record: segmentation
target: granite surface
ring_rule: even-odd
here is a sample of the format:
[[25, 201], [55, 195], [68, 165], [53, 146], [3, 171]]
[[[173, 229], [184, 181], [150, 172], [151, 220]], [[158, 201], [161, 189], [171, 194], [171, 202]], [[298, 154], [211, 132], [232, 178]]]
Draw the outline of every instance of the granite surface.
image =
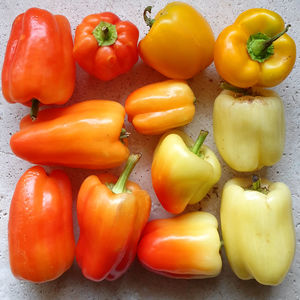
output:
[[[275, 88], [284, 101], [286, 120], [286, 144], [282, 159], [274, 166], [262, 169], [259, 174], [275, 181], [282, 181], [289, 185], [293, 200], [293, 210], [297, 239], [296, 255], [290, 271], [281, 285], [274, 287], [263, 286], [252, 280], [240, 281], [231, 270], [223, 250], [222, 249], [223, 268], [221, 274], [216, 278], [200, 280], [173, 280], [159, 276], [146, 270], [136, 261], [125, 275], [117, 281], [96, 283], [84, 278], [75, 262], [69, 271], [55, 281], [39, 285], [20, 281], [12, 276], [8, 262], [7, 229], [10, 201], [16, 184], [20, 176], [29, 168], [30, 164], [14, 156], [9, 145], [10, 136], [18, 130], [18, 122], [28, 112], [28, 108], [18, 104], [10, 105], [0, 95], [0, 160], [1, 164], [0, 181], [0, 299], [174, 299], [300, 299], [300, 201], [299, 196], [300, 168], [300, 133], [299, 129], [300, 111], [299, 107], [300, 65], [300, 58], [298, 53], [296, 64], [291, 74], [285, 81]], [[43, 1], [31, 0], [16, 1], [12, 0], [0, 0], [0, 65], [2, 65], [6, 45], [14, 18], [20, 13], [33, 6], [49, 10], [53, 13], [67, 16], [71, 24], [73, 34], [84, 16], [96, 12], [111, 11], [119, 15], [121, 19], [126, 19], [136, 24], [140, 31], [140, 39], [149, 31], [143, 22], [142, 13], [145, 6], [152, 4], [154, 13], [166, 5], [167, 1], [161, 0], [146, 1], [88, 0], [47, 0]], [[216, 37], [224, 27], [232, 23], [239, 14], [248, 8], [263, 7], [276, 11], [291, 25], [290, 34], [300, 47], [300, 0], [261, 0], [187, 1], [203, 14], [211, 25]], [[123, 103], [130, 92], [146, 84], [163, 80], [164, 77], [139, 61], [130, 72], [106, 83], [98, 81], [77, 67], [76, 88], [70, 103], [92, 99], [110, 99]], [[206, 143], [216, 151], [212, 133], [212, 113], [214, 100], [220, 91], [219, 86], [220, 79], [213, 65], [192, 79], [188, 81], [197, 96], [195, 120], [183, 129], [195, 139], [200, 128], [207, 128], [210, 132]], [[158, 137], [148, 137], [137, 134], [131, 124], [126, 124], [127, 128], [131, 133], [130, 150], [143, 152], [143, 157], [130, 178], [136, 181], [150, 193], [153, 201], [151, 219], [169, 216], [161, 207], [152, 189], [150, 173], [151, 159]], [[221, 159], [223, 172], [220, 182], [199, 205], [191, 206], [188, 210], [201, 209], [212, 212], [219, 220], [219, 207], [222, 188], [226, 181], [236, 175]], [[84, 178], [93, 172], [85, 170], [65, 169], [73, 182], [74, 204], [79, 187]], [[76, 237], [78, 237], [78, 227], [74, 210], [74, 218]], [[112, 172], [117, 174], [120, 170], [115, 168]]]

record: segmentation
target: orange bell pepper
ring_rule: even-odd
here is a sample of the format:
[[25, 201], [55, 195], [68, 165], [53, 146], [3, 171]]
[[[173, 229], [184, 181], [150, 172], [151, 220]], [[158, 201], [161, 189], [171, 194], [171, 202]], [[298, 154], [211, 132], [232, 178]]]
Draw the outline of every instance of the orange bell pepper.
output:
[[60, 170], [54, 170], [48, 176], [42, 167], [36, 166], [26, 171], [22, 176], [17, 184], [11, 203], [9, 216], [8, 231], [10, 264], [12, 273], [18, 278], [38, 283], [53, 280], [59, 277], [72, 265], [75, 253], [75, 243], [73, 231], [72, 214], [72, 194], [70, 181], [65, 173]]
[[194, 104], [195, 100], [195, 96], [193, 92], [186, 82], [181, 80], [168, 80], [166, 81], [150, 84], [138, 89], [129, 95], [125, 103], [125, 109], [128, 116], [128, 120], [133, 123], [136, 130], [140, 133], [150, 135], [160, 134], [170, 129], [188, 124], [192, 121], [195, 113], [195, 108]]
[[276, 86], [286, 78], [291, 71], [294, 65], [296, 57], [296, 46], [294, 41], [286, 33], [290, 25], [285, 28], [283, 19], [276, 13], [267, 9], [255, 8], [243, 12], [236, 20], [234, 24], [227, 27], [220, 34], [215, 44], [214, 57], [214, 62], [218, 72], [224, 80], [237, 87], [246, 88], [254, 86], [269, 87]]
[[138, 60], [138, 54], [137, 45], [139, 34], [137, 27], [129, 21], [121, 21], [115, 14], [108, 12], [103, 12], [105, 13], [94, 14], [85, 17], [80, 25], [76, 29], [73, 53], [75, 59], [84, 70], [101, 80], [110, 80], [130, 70]]
[[154, 19], [151, 19], [145, 15], [151, 12], [151, 6], [147, 7], [144, 12], [144, 18], [150, 29], [149, 33], [140, 41], [138, 48], [140, 56], [145, 63], [167, 77], [175, 79], [186, 79], [191, 78], [211, 64], [213, 60], [214, 36], [211, 28], [209, 24], [199, 12], [191, 6], [186, 3], [180, 2], [171, 2], [164, 8], [158, 12]]
[[138, 247], [138, 258], [144, 266], [154, 272], [167, 277], [176, 278], [190, 279], [214, 277], [220, 273], [222, 266], [222, 261], [219, 251], [221, 244], [217, 229], [218, 225], [217, 219], [211, 214], [206, 212], [193, 212], [167, 219], [154, 220], [148, 223], [143, 231], [141, 240]]
[[40, 112], [35, 122], [31, 121], [29, 115], [22, 119], [20, 125], [20, 131], [16, 133], [11, 137], [10, 144], [12, 151], [21, 158], [33, 163], [47, 165], [60, 165], [78, 168], [97, 169], [102, 169], [115, 167], [120, 165], [129, 157], [129, 151], [126, 145], [127, 132], [122, 127], [124, 122], [125, 112], [123, 106], [116, 102], [105, 100], [91, 100], [75, 104], [71, 106], [64, 108], [45, 109]]
[[17, 102], [28, 105], [32, 103], [35, 110], [32, 113], [34, 119], [36, 116], [39, 102], [46, 104], [63, 104], [68, 101], [73, 92], [75, 83], [75, 63], [72, 55], [73, 43], [71, 33], [70, 25], [66, 17], [59, 15], [53, 15], [44, 9], [32, 8], [17, 16], [12, 26], [11, 34], [7, 45], [2, 74], [2, 91], [5, 98], [8, 102], [13, 103]]
[[78, 195], [77, 208], [77, 213], [80, 230], [79, 240], [76, 249], [76, 259], [82, 270], [83, 275], [90, 280], [99, 281], [106, 279], [109, 280], [115, 280], [125, 273], [135, 257], [138, 240], [150, 214], [151, 203], [150, 196], [136, 184], [127, 180], [134, 166], [140, 157], [140, 155], [130, 155], [125, 168], [118, 180], [115, 176], [104, 174], [97, 176], [89, 176], [82, 184]]

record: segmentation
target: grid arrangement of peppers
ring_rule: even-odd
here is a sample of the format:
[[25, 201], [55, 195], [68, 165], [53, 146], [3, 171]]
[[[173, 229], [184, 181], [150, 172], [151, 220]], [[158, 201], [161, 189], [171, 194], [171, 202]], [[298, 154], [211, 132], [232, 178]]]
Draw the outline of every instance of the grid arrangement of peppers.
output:
[[[295, 64], [296, 44], [286, 33], [289, 27], [277, 13], [264, 9], [251, 9], [242, 13], [233, 24], [224, 29], [215, 42], [211, 27], [198, 11], [186, 3], [172, 2], [158, 12], [154, 20], [150, 18], [151, 6], [145, 9], [144, 18], [151, 31], [138, 43], [139, 32], [135, 25], [127, 21], [121, 21], [114, 13], [106, 12], [87, 16], [77, 28], [73, 45], [69, 22], [63, 15], [53, 15], [44, 9], [32, 8], [15, 18], [7, 46], [2, 73], [2, 92], [7, 101], [31, 106], [31, 113], [20, 121], [20, 130], [11, 137], [11, 149], [18, 156], [34, 164], [67, 166], [76, 168], [99, 169], [113, 168], [127, 161], [122, 174], [118, 178], [109, 174], [91, 175], [83, 181], [77, 197], [77, 216], [80, 229], [79, 240], [75, 246], [72, 217], [72, 197], [70, 180], [62, 170], [54, 170], [48, 176], [42, 166], [35, 166], [26, 171], [18, 182], [11, 202], [8, 229], [10, 264], [12, 273], [18, 278], [34, 282], [43, 282], [56, 279], [72, 265], [75, 256], [84, 276], [93, 281], [115, 280], [125, 273], [137, 254], [140, 261], [146, 268], [162, 275], [174, 278], [202, 278], [218, 276], [222, 266], [220, 248], [223, 244], [233, 272], [241, 279], [254, 279], [264, 285], [276, 285], [282, 282], [292, 262], [295, 250], [295, 235], [292, 213], [291, 195], [288, 186], [279, 182], [273, 183], [257, 176], [231, 179], [224, 185], [221, 202], [221, 225], [223, 242], [219, 239], [217, 219], [210, 213], [197, 211], [148, 222], [151, 206], [150, 196], [135, 183], [127, 179], [142, 154], [131, 154], [127, 146], [128, 133], [123, 126], [125, 114], [138, 132], [145, 135], [163, 134], [155, 150], [151, 171], [153, 187], [160, 203], [169, 213], [178, 214], [183, 213], [187, 205], [200, 202], [221, 177], [220, 163], [211, 149], [203, 144], [208, 132], [202, 129], [195, 142], [177, 128], [192, 122], [195, 112], [195, 96], [185, 80], [192, 77], [214, 62], [217, 70], [224, 80], [223, 90], [214, 102], [213, 121], [214, 137], [218, 151], [229, 167], [240, 172], [252, 172], [276, 163], [282, 156], [285, 137], [285, 124], [282, 100], [275, 92], [262, 88], [276, 86], [287, 77]], [[73, 93], [75, 82], [75, 60], [85, 71], [106, 82], [130, 70], [140, 57], [147, 64], [170, 79], [140, 88], [129, 95], [124, 106], [116, 102], [107, 100], [89, 100], [62, 108], [49, 108], [39, 111], [39, 105], [65, 104]]]

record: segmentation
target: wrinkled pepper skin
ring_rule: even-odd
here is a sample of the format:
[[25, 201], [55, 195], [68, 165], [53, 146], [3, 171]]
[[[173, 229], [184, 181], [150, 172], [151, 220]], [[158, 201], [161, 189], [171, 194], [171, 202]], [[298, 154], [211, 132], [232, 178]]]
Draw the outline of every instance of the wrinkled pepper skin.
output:
[[162, 136], [155, 150], [151, 169], [152, 181], [153, 187], [158, 198], [163, 207], [169, 212], [175, 214], [182, 213], [188, 204], [194, 204], [202, 200], [211, 188], [219, 181], [221, 174], [221, 166], [216, 156], [209, 147], [202, 145], [200, 149], [200, 154], [196, 154], [191, 151], [192, 146], [194, 143], [186, 134], [178, 130], [173, 130]]
[[218, 224], [217, 220], [212, 214], [205, 212], [192, 212], [186, 214], [168, 219], [160, 219], [149, 222], [144, 229], [141, 240], [138, 247], [138, 257], [140, 261], [147, 269], [164, 276], [173, 278], [192, 279], [215, 277], [220, 273], [222, 266], [222, 262], [219, 250], [221, 245], [219, 235], [217, 230]]
[[213, 123], [214, 137], [219, 153], [228, 165], [233, 169], [240, 172], [248, 172], [260, 169], [264, 166], [270, 166], [279, 161], [283, 153], [285, 141], [285, 125], [284, 108], [281, 98], [274, 92], [270, 90], [260, 89], [256, 88], [253, 95], [247, 95], [243, 96], [227, 90], [222, 91], [220, 95], [215, 99], [213, 114]]
[[[73, 54], [75, 59], [84, 70], [101, 80], [108, 81], [130, 70], [138, 60], [138, 54], [137, 45], [139, 34], [137, 27], [129, 21], [121, 21], [115, 14], [108, 12], [103, 12], [105, 13], [93, 14], [84, 18], [81, 24], [77, 27], [75, 35]], [[106, 44], [107, 40], [101, 36], [97, 37], [93, 34], [99, 24], [103, 24], [105, 28], [109, 28], [110, 32], [107, 36], [110, 43]], [[99, 45], [99, 41], [104, 44]], [[110, 40], [111, 36], [115, 37]]]
[[182, 2], [174, 2], [167, 4], [165, 8], [158, 12], [156, 16], [149, 32], [140, 42], [138, 47], [140, 56], [145, 63], [168, 78], [177, 79], [186, 79], [191, 78], [211, 64], [213, 60], [214, 37], [210, 26], [201, 14], [191, 6]]
[[291, 196], [289, 189], [285, 184], [279, 182], [273, 183], [266, 180], [262, 179], [262, 185], [268, 187], [267, 194], [249, 189], [251, 185], [251, 179], [245, 178], [234, 178], [226, 183], [224, 187], [221, 203], [221, 225], [225, 248], [228, 260], [234, 273], [241, 279], [245, 280], [253, 278], [260, 283], [266, 285], [277, 285], [281, 283], [288, 271], [293, 259], [295, 250], [295, 234], [293, 222]]
[[169, 80], [160, 82], [147, 85], [136, 90], [129, 95], [125, 103], [125, 110], [128, 115], [128, 119], [139, 133], [147, 135], [157, 135], [174, 128], [186, 125], [192, 121], [195, 113], [195, 107], [194, 103], [196, 98], [193, 92], [187, 83], [181, 80]]
[[61, 15], [53, 15], [49, 12], [45, 10], [36, 8], [31, 8], [21, 15], [17, 16], [12, 26], [11, 34], [7, 45], [2, 74], [2, 91], [5, 98], [8, 102], [13, 103], [19, 102], [23, 104], [30, 105], [33, 98], [44, 104], [63, 104], [67, 102], [73, 93], [75, 82], [75, 63], [72, 54], [73, 44], [70, 25], [67, 19]]
[[47, 109], [40, 111], [37, 119], [33, 123], [29, 115], [22, 119], [20, 125], [20, 131], [16, 133], [11, 137], [10, 144], [12, 151], [18, 156], [32, 163], [47, 165], [59, 165], [77, 168], [96, 169], [112, 168], [120, 165], [126, 160], [129, 155], [129, 151], [125, 144], [120, 140], [120, 135], [124, 121], [125, 113], [124, 107], [117, 102], [105, 100], [91, 100], [78, 103], [65, 108], [59, 108]]
[[78, 243], [76, 247], [76, 259], [85, 277], [93, 281], [110, 280], [115, 280], [125, 273], [135, 257], [137, 245], [142, 230], [147, 222], [150, 213], [151, 203], [150, 196], [135, 183], [128, 181], [126, 185], [127, 191], [119, 194], [114, 194], [106, 185], [106, 183], [116, 183], [118, 179], [114, 176], [109, 174], [102, 174], [98, 176], [89, 176], [83, 183], [78, 194], [77, 207], [77, 213], [80, 230], [80, 234]]
[[254, 60], [250, 57], [247, 48], [247, 43], [251, 35], [259, 33], [265, 34], [269, 38], [273, 37], [284, 30], [285, 26], [283, 19], [276, 13], [266, 9], [257, 8], [250, 9], [242, 13], [236, 20], [234, 24], [224, 29], [220, 34], [216, 42], [214, 52], [214, 61], [217, 71], [223, 79], [235, 86], [245, 88], [254, 86], [269, 87], [276, 86], [286, 78], [291, 71], [295, 63], [296, 57], [296, 46], [294, 41], [288, 34], [284, 34], [273, 42], [274, 50], [274, 54], [262, 62]]
[[37, 283], [54, 280], [63, 274], [72, 265], [75, 253], [75, 243], [73, 231], [72, 214], [72, 199], [71, 184], [66, 174], [60, 170], [54, 170], [48, 176], [42, 167], [35, 166], [25, 172], [17, 184], [11, 203], [9, 217], [8, 230], [9, 252], [11, 271], [15, 277]]

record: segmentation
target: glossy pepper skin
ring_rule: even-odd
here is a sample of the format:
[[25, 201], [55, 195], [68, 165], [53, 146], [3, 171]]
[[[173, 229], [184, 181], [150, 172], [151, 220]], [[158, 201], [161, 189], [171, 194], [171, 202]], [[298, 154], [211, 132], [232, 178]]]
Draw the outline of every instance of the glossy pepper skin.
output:
[[181, 80], [168, 80], [166, 81], [150, 84], [140, 88], [131, 93], [126, 100], [125, 105], [125, 109], [129, 120], [138, 132], [147, 135], [155, 135], [160, 134], [170, 129], [186, 125], [192, 121], [195, 113], [195, 107], [194, 103], [196, 98], [193, 92], [186, 82]]
[[270, 166], [276, 163], [281, 157], [284, 149], [285, 137], [285, 127], [284, 108], [281, 98], [274, 92], [270, 90], [260, 89], [253, 89], [252, 95], [242, 95], [231, 91], [225, 90], [217, 97], [214, 104], [213, 117], [214, 138], [219, 152], [222, 157], [229, 166], [233, 169], [240, 172], [248, 172], [260, 169], [264, 166]]
[[[154, 20], [148, 19], [146, 22], [151, 28], [149, 32], [140, 42], [138, 47], [140, 56], [145, 63], [167, 77], [175, 79], [186, 79], [191, 78], [211, 64], [213, 60], [214, 37], [210, 26], [201, 14], [191, 6], [182, 2], [171, 2], [164, 8], [158, 12]], [[144, 15], [147, 11], [151, 11], [151, 7], [145, 10]]]
[[108, 12], [103, 12], [105, 13], [94, 14], [85, 17], [80, 25], [76, 29], [73, 53], [75, 59], [84, 70], [101, 80], [107, 81], [129, 71], [138, 60], [138, 54], [137, 45], [139, 34], [137, 27], [129, 21], [121, 21], [115, 14]]
[[224, 186], [221, 204], [221, 220], [222, 232], [226, 253], [232, 269], [239, 278], [245, 280], [253, 278], [260, 283], [266, 285], [277, 285], [281, 283], [288, 271], [293, 259], [295, 250], [295, 234], [293, 222], [291, 196], [289, 189], [284, 183], [277, 182], [273, 183], [264, 179], [261, 180], [262, 188], [254, 189], [251, 190], [251, 179], [245, 178], [235, 178], [228, 181]]
[[63, 104], [68, 101], [73, 92], [75, 83], [75, 64], [72, 54], [73, 44], [70, 25], [66, 17], [59, 15], [53, 15], [49, 12], [45, 10], [36, 8], [31, 8], [24, 13], [16, 17], [14, 22], [12, 28], [6, 51], [2, 72], [2, 91], [5, 98], [8, 102], [13, 103], [17, 102], [31, 106], [31, 100], [35, 99], [44, 104]]
[[[134, 259], [136, 254], [136, 247], [142, 231], [148, 219], [150, 213], [151, 203], [150, 196], [135, 183], [128, 181], [124, 189], [114, 189], [118, 184], [116, 177], [109, 174], [102, 174], [98, 176], [89, 176], [82, 184], [78, 195], [77, 206], [77, 213], [80, 230], [79, 240], [76, 249], [76, 259], [85, 277], [93, 281], [110, 280], [114, 280], [124, 274]], [[124, 185], [124, 175], [121, 175], [121, 179]], [[128, 162], [132, 160], [132, 156], [130, 156]]]
[[64, 171], [56, 170], [47, 175], [42, 167], [36, 166], [26, 171], [22, 176], [17, 184], [11, 203], [9, 217], [8, 230], [9, 252], [11, 270], [15, 277], [37, 283], [53, 280], [62, 275], [72, 264], [75, 253], [75, 243], [73, 231], [72, 214], [72, 200], [71, 183]]
[[[265, 43], [264, 41], [269, 39], [284, 31], [285, 27], [283, 19], [276, 13], [266, 9], [257, 8], [250, 9], [242, 13], [236, 20], [234, 24], [227, 27], [220, 34], [215, 44], [214, 57], [214, 62], [217, 70], [223, 79], [235, 86], [245, 88], [254, 86], [269, 87], [276, 86], [286, 78], [291, 71], [294, 65], [296, 57], [296, 45], [292, 38], [285, 33], [272, 43], [271, 48], [263, 50]], [[256, 40], [253, 44], [253, 39]]]
[[178, 214], [182, 212], [188, 204], [194, 204], [202, 200], [211, 188], [219, 181], [221, 174], [221, 166], [216, 156], [210, 148], [202, 144], [208, 132], [202, 130], [195, 144], [185, 133], [178, 130], [168, 132], [162, 136], [155, 150], [151, 169], [152, 181], [153, 187], [158, 198], [163, 207], [170, 213]]
[[219, 235], [217, 230], [218, 224], [217, 220], [212, 214], [205, 212], [192, 212], [186, 214], [168, 219], [160, 219], [149, 222], [144, 229], [141, 240], [138, 247], [138, 257], [140, 261], [147, 269], [164, 276], [173, 278], [192, 279], [215, 277], [220, 273], [222, 266], [222, 262], [219, 250], [221, 245]]
[[10, 144], [12, 151], [18, 156], [32, 163], [47, 165], [60, 165], [77, 168], [96, 169], [112, 168], [120, 165], [129, 157], [129, 151], [125, 144], [127, 139], [121, 141], [121, 133], [125, 115], [125, 111], [122, 105], [114, 101], [102, 100], [91, 100], [78, 103], [65, 108], [44, 109], [40, 112], [35, 122], [31, 121], [29, 115], [22, 119], [20, 125], [20, 131], [16, 133], [11, 137]]

